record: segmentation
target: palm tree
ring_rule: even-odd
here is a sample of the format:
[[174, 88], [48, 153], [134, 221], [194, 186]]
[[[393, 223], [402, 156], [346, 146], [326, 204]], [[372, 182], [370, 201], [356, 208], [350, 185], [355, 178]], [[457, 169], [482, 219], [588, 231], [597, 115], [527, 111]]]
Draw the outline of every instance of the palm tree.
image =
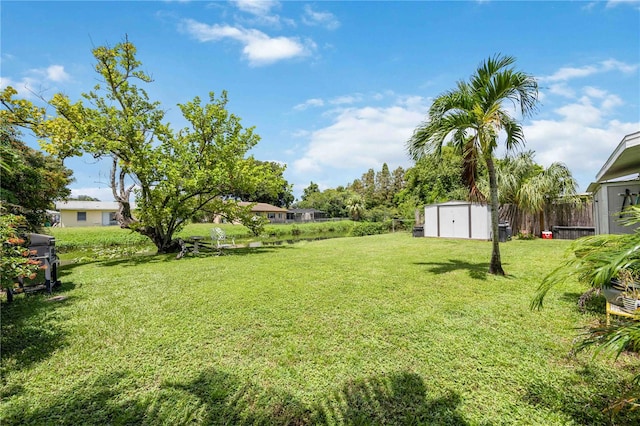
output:
[[359, 221], [365, 211], [364, 203], [363, 198], [359, 195], [354, 195], [348, 200], [347, 204], [347, 208], [352, 219], [356, 221]]
[[504, 275], [499, 250], [498, 215], [498, 190], [495, 165], [493, 157], [501, 132], [506, 135], [505, 144], [508, 150], [524, 143], [524, 135], [521, 125], [509, 113], [506, 103], [511, 100], [513, 108], [525, 117], [535, 111], [538, 100], [538, 88], [536, 80], [523, 72], [514, 70], [511, 66], [515, 61], [514, 57], [497, 55], [484, 61], [467, 82], [461, 81], [457, 83], [456, 89], [443, 93], [435, 99], [429, 111], [427, 120], [418, 126], [407, 144], [409, 154], [416, 161], [426, 154], [435, 153], [439, 154], [446, 139], [450, 136], [452, 145], [463, 155], [463, 180], [469, 190], [471, 199], [482, 202], [487, 202], [476, 185], [476, 172], [481, 160], [486, 164], [489, 176], [492, 231], [492, 254], [489, 271], [490, 274]]
[[504, 204], [513, 204], [517, 210], [539, 216], [541, 230], [546, 228], [545, 212], [550, 204], [556, 201], [572, 202], [577, 203], [578, 199], [576, 193], [577, 184], [570, 171], [564, 163], [556, 162], [545, 169], [533, 161], [534, 151], [525, 151], [514, 157], [509, 157], [501, 161], [497, 167], [499, 194], [499, 203]]

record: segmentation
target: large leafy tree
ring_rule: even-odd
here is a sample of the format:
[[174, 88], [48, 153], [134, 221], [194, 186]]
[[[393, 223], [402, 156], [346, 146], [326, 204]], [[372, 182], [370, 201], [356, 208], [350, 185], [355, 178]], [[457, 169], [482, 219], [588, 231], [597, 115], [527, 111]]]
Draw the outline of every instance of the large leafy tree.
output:
[[492, 231], [492, 253], [489, 272], [498, 275], [504, 275], [500, 257], [498, 225], [498, 189], [494, 156], [500, 136], [504, 134], [504, 142], [508, 150], [525, 143], [522, 126], [510, 113], [510, 106], [525, 116], [531, 114], [536, 108], [538, 100], [538, 88], [536, 80], [531, 76], [512, 67], [516, 60], [510, 56], [497, 55], [484, 61], [467, 81], [459, 81], [456, 88], [440, 95], [435, 99], [429, 111], [427, 120], [417, 127], [407, 144], [408, 151], [413, 160], [418, 160], [426, 154], [439, 153], [448, 137], [453, 145], [463, 156], [463, 180], [469, 191], [471, 199], [486, 201], [476, 183], [478, 166], [482, 163], [486, 165], [489, 178]]
[[4, 122], [0, 129], [0, 143], [2, 155], [2, 178], [0, 182], [0, 200], [5, 208], [11, 213], [24, 215], [30, 228], [34, 229], [42, 225], [45, 221], [47, 209], [53, 208], [53, 202], [67, 197], [71, 193], [67, 186], [72, 180], [72, 171], [64, 166], [60, 160], [29, 147], [19, 139], [21, 134], [14, 125]]
[[229, 195], [240, 199], [244, 201], [266, 203], [280, 207], [287, 208], [292, 204], [295, 198], [292, 192], [292, 187], [285, 179], [283, 175], [285, 166], [275, 162], [270, 162], [254, 160], [257, 166], [266, 167], [271, 169], [272, 176], [277, 176], [282, 185], [277, 192], [274, 192], [273, 185], [269, 182], [264, 180], [256, 185], [252, 192], [244, 191], [240, 189]]
[[[215, 202], [218, 211], [228, 217], [235, 217], [242, 213], [236, 203], [223, 199], [234, 192], [253, 192], [260, 183], [276, 192], [284, 186], [279, 176], [273, 176], [272, 168], [247, 157], [247, 152], [260, 140], [253, 128], [243, 128], [240, 118], [228, 112], [226, 91], [218, 99], [212, 92], [204, 105], [199, 97], [179, 106], [187, 126], [175, 132], [164, 120], [164, 113], [159, 103], [150, 100], [145, 90], [135, 85], [150, 83], [153, 79], [140, 69], [141, 63], [136, 59], [136, 47], [126, 39], [114, 47], [103, 46], [92, 49], [100, 82], [79, 101], [73, 102], [63, 94], [56, 94], [49, 102], [57, 114], [40, 121], [34, 120], [33, 127], [43, 139], [44, 149], [62, 158], [87, 152], [97, 158], [107, 158], [111, 165], [110, 184], [113, 196], [120, 206], [116, 216], [121, 227], [134, 230], [150, 238], [156, 246], [159, 253], [176, 251], [179, 243], [172, 236], [204, 206]], [[135, 196], [137, 212], [132, 211], [132, 196]]]

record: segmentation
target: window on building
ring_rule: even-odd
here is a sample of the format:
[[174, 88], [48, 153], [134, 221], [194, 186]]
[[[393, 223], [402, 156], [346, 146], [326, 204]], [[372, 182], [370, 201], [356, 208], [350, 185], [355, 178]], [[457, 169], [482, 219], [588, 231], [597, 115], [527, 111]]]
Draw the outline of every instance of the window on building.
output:
[[87, 219], [87, 213], [85, 212], [77, 212], [77, 220], [78, 222], [82, 221], [86, 221]]

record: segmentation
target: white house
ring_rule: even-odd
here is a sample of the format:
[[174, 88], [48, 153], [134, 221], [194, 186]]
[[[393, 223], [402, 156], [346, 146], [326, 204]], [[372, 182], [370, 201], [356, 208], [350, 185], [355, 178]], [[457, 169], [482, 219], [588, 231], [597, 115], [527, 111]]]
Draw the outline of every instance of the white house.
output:
[[67, 227], [98, 226], [102, 226], [117, 225], [115, 215], [118, 210], [118, 202], [88, 201], [63, 201], [61, 202], [56, 202], [55, 206], [60, 215], [60, 226]]

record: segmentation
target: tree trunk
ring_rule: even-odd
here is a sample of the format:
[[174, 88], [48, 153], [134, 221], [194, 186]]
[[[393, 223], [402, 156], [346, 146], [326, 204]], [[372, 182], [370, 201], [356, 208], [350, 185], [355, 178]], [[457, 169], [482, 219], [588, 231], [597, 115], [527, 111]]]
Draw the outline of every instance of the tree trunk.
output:
[[491, 214], [492, 236], [492, 253], [489, 271], [490, 274], [499, 275], [503, 276], [505, 273], [502, 267], [499, 246], [499, 213], [498, 192], [495, 166], [490, 155], [486, 155], [486, 160], [489, 176], [490, 192]]
[[144, 227], [135, 229], [138, 232], [146, 236], [152, 240], [157, 249], [157, 254], [175, 253], [180, 251], [180, 245], [178, 241], [172, 238], [173, 232], [170, 236], [166, 233], [155, 227]]

